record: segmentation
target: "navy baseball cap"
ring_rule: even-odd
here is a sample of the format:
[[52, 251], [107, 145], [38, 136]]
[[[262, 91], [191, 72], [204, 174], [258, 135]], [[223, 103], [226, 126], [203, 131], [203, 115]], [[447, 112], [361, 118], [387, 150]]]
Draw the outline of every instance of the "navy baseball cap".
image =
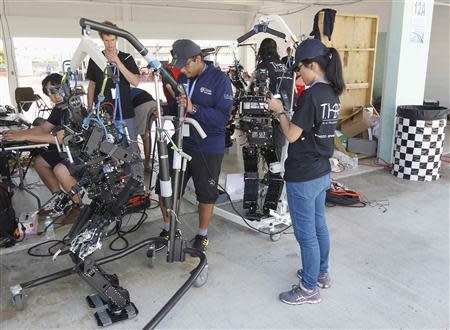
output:
[[302, 61], [306, 59], [310, 59], [329, 54], [329, 48], [324, 45], [320, 40], [316, 39], [306, 39], [296, 48], [295, 59], [295, 64], [298, 65]]
[[180, 69], [185, 66], [188, 59], [200, 54], [202, 51], [199, 45], [198, 45], [191, 40], [185, 39], [177, 40], [173, 43], [171, 53], [173, 58], [170, 64], [173, 67]]

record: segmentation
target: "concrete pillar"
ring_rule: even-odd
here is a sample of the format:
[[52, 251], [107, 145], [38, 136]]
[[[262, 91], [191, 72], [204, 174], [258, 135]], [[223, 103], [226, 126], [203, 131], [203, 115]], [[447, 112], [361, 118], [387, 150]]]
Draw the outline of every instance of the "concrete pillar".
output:
[[421, 105], [424, 97], [428, 56], [434, 0], [391, 0], [391, 9], [388, 36], [382, 97], [381, 116], [381, 129], [378, 150], [378, 156], [388, 162], [392, 162], [396, 111], [397, 105]]

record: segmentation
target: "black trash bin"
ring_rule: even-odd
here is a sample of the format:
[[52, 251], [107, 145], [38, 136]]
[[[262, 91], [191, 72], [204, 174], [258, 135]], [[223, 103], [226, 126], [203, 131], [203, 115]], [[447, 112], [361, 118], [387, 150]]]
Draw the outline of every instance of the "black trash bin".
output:
[[405, 105], [397, 107], [396, 132], [394, 150], [394, 163], [392, 173], [397, 177], [413, 181], [436, 181], [439, 177], [439, 171], [441, 164], [441, 158], [445, 136], [445, 128], [447, 123], [448, 109], [444, 107], [434, 106], [427, 106]]

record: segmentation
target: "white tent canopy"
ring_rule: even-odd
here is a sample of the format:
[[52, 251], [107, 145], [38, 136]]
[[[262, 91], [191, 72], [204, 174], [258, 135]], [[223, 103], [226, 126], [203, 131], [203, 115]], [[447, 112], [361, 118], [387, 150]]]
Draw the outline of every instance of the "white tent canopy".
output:
[[[140, 39], [151, 40], [174, 40], [180, 38], [188, 38], [196, 40], [219, 40], [228, 41], [233, 40], [250, 30], [256, 18], [262, 15], [281, 15], [296, 36], [311, 33], [315, 13], [323, 8], [333, 8], [342, 12], [379, 15], [379, 33], [387, 32], [390, 10], [390, 0], [323, 0], [319, 1], [305, 0], [275, 0], [269, 1], [251, 0], [243, 1], [229, 0], [209, 1], [199, 0], [167, 1], [99, 0], [0, 0], [2, 38], [7, 55], [12, 53], [14, 38], [80, 38], [79, 18], [84, 17], [98, 21], [111, 20], [119, 26], [131, 32]], [[443, 7], [435, 11], [436, 21], [445, 26], [432, 26], [437, 31], [441, 31], [439, 39], [432, 33], [430, 56], [439, 57], [446, 54], [448, 59], [449, 45], [448, 27], [450, 7]], [[448, 93], [448, 78], [446, 84], [437, 86], [430, 84], [428, 97], [435, 99], [440, 98], [443, 104], [450, 103]], [[244, 66], [252, 66], [253, 54], [251, 50], [242, 50], [240, 56]], [[13, 65], [8, 65], [9, 87], [13, 92], [17, 72]], [[127, 51], [132, 51], [126, 42], [120, 40], [119, 47]], [[281, 40], [277, 40], [280, 54], [284, 55], [285, 46]], [[431, 77], [443, 71], [432, 68], [428, 75], [431, 82]], [[249, 41], [257, 43], [264, 35], [253, 36]], [[273, 29], [281, 28], [274, 22]], [[429, 61], [430, 65], [441, 60]], [[436, 47], [432, 42], [436, 39]]]

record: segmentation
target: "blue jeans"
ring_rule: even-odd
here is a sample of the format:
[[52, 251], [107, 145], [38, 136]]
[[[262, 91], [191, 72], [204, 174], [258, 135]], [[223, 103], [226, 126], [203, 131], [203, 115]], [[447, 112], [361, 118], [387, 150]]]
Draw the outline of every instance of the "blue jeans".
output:
[[290, 214], [295, 236], [300, 246], [302, 269], [302, 277], [303, 285], [308, 289], [315, 289], [319, 273], [323, 273], [328, 272], [328, 264], [330, 245], [329, 235], [325, 217], [325, 205], [326, 191], [330, 186], [330, 173], [319, 178], [302, 182], [286, 182], [286, 189]]

